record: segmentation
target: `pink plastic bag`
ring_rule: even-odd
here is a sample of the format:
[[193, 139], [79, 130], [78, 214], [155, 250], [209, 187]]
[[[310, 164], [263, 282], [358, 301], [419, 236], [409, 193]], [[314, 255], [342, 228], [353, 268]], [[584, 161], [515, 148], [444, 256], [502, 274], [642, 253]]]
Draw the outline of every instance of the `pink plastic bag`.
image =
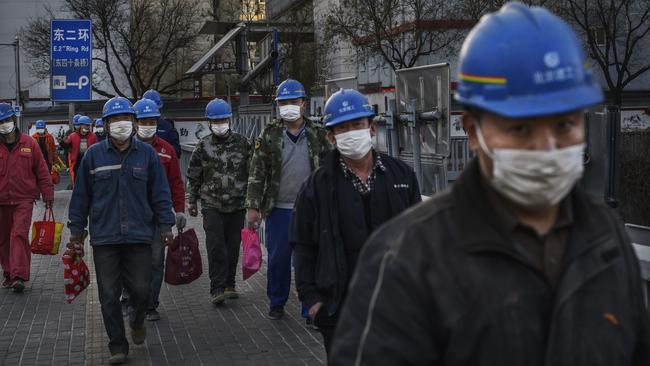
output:
[[243, 279], [246, 280], [257, 272], [258, 272], [262, 264], [262, 252], [260, 244], [260, 239], [258, 234], [254, 229], [248, 228], [244, 228], [241, 232], [242, 245], [243, 249], [242, 270]]

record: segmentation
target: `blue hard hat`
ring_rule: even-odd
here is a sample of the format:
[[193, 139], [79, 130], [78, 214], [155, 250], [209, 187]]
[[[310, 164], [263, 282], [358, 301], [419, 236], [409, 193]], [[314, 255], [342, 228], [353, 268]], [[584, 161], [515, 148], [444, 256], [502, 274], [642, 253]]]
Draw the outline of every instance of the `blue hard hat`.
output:
[[325, 105], [324, 110], [324, 125], [327, 128], [350, 121], [366, 117], [373, 118], [375, 114], [373, 108], [369, 103], [368, 99], [362, 94], [356, 90], [352, 89], [341, 89], [330, 96]]
[[4, 120], [15, 115], [14, 109], [13, 109], [12, 105], [11, 105], [7, 103], [0, 103], [0, 120]]
[[150, 89], [143, 94], [142, 98], [147, 99], [154, 101], [159, 109], [163, 107], [163, 102], [161, 96], [159, 92], [153, 89]]
[[95, 118], [95, 127], [103, 127], [104, 124], [102, 119], [101, 118], [97, 118], [96, 120]]
[[90, 126], [92, 124], [92, 120], [90, 117], [83, 115], [78, 120], [78, 124], [81, 125], [86, 125]]
[[79, 114], [75, 114], [73, 117], [73, 123], [74, 125], [78, 125], [78, 122], [79, 118], [83, 115]]
[[150, 99], [143, 98], [136, 102], [133, 107], [135, 111], [137, 119], [141, 119], [153, 117], [160, 117], [160, 113], [156, 102]]
[[467, 106], [489, 111], [508, 118], [521, 118], [566, 113], [591, 106], [603, 100], [602, 90], [595, 81], [578, 37], [567, 23], [543, 7], [529, 7], [521, 3], [513, 2], [505, 5], [497, 12], [484, 16], [468, 35], [462, 47], [459, 60], [458, 88], [455, 96], [456, 100]]
[[307, 98], [304, 87], [299, 81], [292, 79], [287, 79], [280, 84], [277, 89], [275, 101], [303, 98]]
[[105, 118], [109, 117], [113, 115], [122, 114], [126, 113], [127, 114], [135, 114], [133, 107], [130, 101], [123, 97], [114, 97], [110, 99], [104, 104], [103, 109], [103, 113], [102, 117]]
[[43, 120], [37, 120], [35, 123], [35, 128], [38, 129], [45, 129], [46, 127], [46, 122]]
[[225, 101], [219, 98], [215, 98], [207, 104], [205, 111], [205, 118], [212, 120], [217, 120], [224, 119], [232, 117], [232, 113], [230, 105]]

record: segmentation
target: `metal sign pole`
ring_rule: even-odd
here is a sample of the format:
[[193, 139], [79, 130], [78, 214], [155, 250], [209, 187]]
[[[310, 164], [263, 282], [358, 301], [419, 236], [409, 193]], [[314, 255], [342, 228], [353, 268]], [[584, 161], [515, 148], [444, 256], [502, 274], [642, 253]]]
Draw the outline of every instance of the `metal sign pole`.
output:
[[[20, 54], [19, 39], [16, 34], [14, 43], [15, 51], [16, 87], [16, 105], [20, 107], [21, 105], [21, 98], [20, 91], [21, 87], [20, 74], [20, 61], [19, 52]], [[26, 133], [27, 131], [26, 127], [23, 124], [22, 112], [21, 115], [17, 117], [18, 119], [18, 125], [21, 132]]]

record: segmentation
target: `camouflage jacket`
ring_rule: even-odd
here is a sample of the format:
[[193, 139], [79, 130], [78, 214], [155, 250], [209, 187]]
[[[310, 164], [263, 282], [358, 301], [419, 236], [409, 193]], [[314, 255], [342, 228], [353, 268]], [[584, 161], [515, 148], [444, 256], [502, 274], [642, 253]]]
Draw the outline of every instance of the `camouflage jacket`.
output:
[[[246, 207], [260, 210], [262, 216], [266, 216], [274, 206], [277, 198], [281, 176], [283, 142], [284, 125], [281, 119], [270, 123], [265, 127], [256, 141], [253, 156], [251, 162], [246, 201]], [[331, 145], [327, 139], [325, 129], [318, 125], [306, 120], [305, 132], [307, 136], [309, 158], [312, 172], [321, 165], [323, 159], [331, 149]]]
[[251, 144], [245, 137], [237, 133], [232, 132], [226, 140], [220, 139], [213, 134], [203, 137], [198, 143], [190, 158], [187, 174], [187, 200], [189, 204], [193, 204], [200, 198], [202, 208], [215, 208], [222, 212], [232, 212], [244, 209], [247, 187], [249, 164], [251, 153]]

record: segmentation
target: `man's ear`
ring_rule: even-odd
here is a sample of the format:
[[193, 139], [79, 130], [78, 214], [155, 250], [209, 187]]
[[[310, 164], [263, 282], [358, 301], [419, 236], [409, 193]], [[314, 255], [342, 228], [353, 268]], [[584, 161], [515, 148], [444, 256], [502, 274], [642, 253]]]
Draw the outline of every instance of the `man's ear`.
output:
[[328, 129], [327, 131], [327, 135], [326, 135], [328, 140], [332, 146], [334, 146], [336, 145], [336, 141], [334, 135], [334, 133], [332, 129]]
[[474, 116], [467, 112], [463, 112], [462, 119], [463, 128], [468, 136], [468, 145], [470, 150], [475, 151], [479, 149], [480, 147], [478, 140], [477, 134], [477, 130], [476, 125], [478, 122]]
[[369, 125], [371, 137], [375, 138], [377, 131], [377, 124], [373, 119], [369, 119]]

